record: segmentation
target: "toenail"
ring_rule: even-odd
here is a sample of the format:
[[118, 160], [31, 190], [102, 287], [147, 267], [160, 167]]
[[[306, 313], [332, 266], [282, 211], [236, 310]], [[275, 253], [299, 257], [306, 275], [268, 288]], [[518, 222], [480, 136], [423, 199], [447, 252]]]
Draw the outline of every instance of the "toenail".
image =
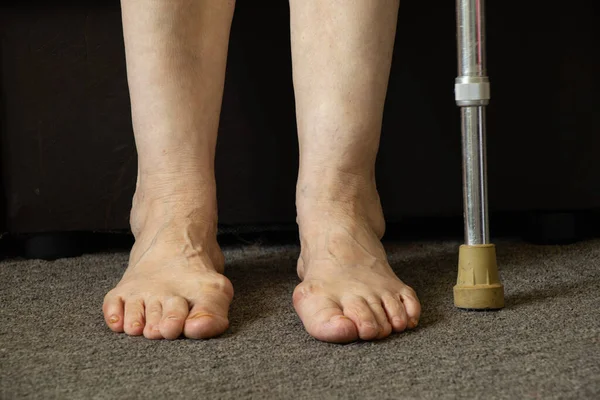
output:
[[187, 319], [198, 319], [204, 317], [214, 317], [214, 315], [207, 313], [197, 313]]
[[399, 317], [394, 317], [392, 323], [393, 321], [393, 324], [397, 325], [401, 325], [403, 323], [403, 319]]
[[141, 327], [143, 325], [138, 321], [132, 323], [132, 327], [137, 328], [137, 327]]
[[416, 327], [417, 326], [419, 321], [418, 320], [417, 318], [411, 318], [410, 322], [412, 327]]
[[118, 322], [119, 321], [119, 317], [115, 315], [114, 315], [109, 318], [109, 323], [113, 324]]

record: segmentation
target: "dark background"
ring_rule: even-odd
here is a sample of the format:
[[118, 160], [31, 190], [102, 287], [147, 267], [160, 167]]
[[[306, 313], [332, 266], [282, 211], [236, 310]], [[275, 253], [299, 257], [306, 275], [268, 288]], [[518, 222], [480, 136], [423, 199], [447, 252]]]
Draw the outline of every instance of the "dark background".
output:
[[[1, 157], [3, 204], [0, 210], [1, 231], [13, 236], [60, 232], [127, 232], [129, 208], [135, 182], [136, 156], [131, 126], [119, 1], [43, 2], [12, 2], [2, 6], [1, 79]], [[530, 2], [487, 1], [488, 67], [493, 97], [488, 110], [489, 195], [493, 234], [521, 233], [540, 221], [563, 232], [582, 226], [587, 235], [593, 231], [600, 202], [600, 142], [595, 75], [599, 70], [595, 4], [591, 0], [561, 3], [559, 8]], [[407, 0], [402, 2], [377, 169], [379, 188], [388, 222], [407, 233], [452, 231], [461, 236], [462, 195], [459, 109], [454, 104], [453, 85], [456, 72], [455, 3]], [[289, 8], [286, 0], [238, 1], [232, 31], [217, 157], [220, 218], [223, 227], [289, 226], [295, 222], [294, 193], [297, 170], [297, 146], [289, 39]]]

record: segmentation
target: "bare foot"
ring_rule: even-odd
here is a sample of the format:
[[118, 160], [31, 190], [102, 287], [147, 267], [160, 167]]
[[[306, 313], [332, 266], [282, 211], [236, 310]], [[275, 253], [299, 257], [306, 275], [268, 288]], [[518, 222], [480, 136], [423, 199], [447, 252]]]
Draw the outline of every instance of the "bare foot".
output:
[[228, 328], [228, 308], [233, 296], [233, 286], [223, 274], [224, 259], [216, 240], [216, 206], [208, 204], [214, 202], [214, 187], [204, 187], [193, 191], [186, 189], [185, 193], [162, 193], [158, 195], [157, 190], [142, 192], [138, 187], [132, 212], [132, 229], [137, 240], [131, 252], [129, 266], [118, 285], [106, 295], [103, 308], [106, 323], [114, 332], [124, 332], [130, 335], [143, 335], [149, 339], [176, 339], [182, 334], [189, 338], [200, 339], [213, 337], [222, 333]]
[[300, 200], [298, 223], [300, 227], [302, 250], [298, 265], [298, 275], [303, 282], [298, 285], [293, 294], [294, 306], [308, 333], [319, 340], [338, 343], [386, 338], [393, 332], [400, 332], [417, 326], [421, 310], [419, 301], [414, 290], [402, 282], [395, 274], [389, 264], [380, 239], [383, 234], [384, 224], [378, 196], [373, 194], [369, 199], [356, 198], [342, 201], [322, 200]]

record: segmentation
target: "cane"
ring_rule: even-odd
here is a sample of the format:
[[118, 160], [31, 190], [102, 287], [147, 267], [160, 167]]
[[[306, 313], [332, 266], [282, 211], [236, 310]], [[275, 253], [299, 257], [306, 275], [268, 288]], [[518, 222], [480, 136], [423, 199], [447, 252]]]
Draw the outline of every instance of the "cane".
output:
[[500, 281], [497, 267], [495, 246], [490, 243], [488, 221], [486, 151], [486, 129], [485, 110], [490, 98], [490, 84], [487, 76], [485, 54], [485, 19], [484, 0], [456, 0], [456, 9], [458, 64], [458, 76], [455, 82], [455, 100], [461, 111], [462, 148], [463, 166], [463, 188], [465, 243], [460, 246], [457, 284], [454, 288], [454, 303], [456, 307], [467, 309], [498, 309], [504, 307], [504, 288]]

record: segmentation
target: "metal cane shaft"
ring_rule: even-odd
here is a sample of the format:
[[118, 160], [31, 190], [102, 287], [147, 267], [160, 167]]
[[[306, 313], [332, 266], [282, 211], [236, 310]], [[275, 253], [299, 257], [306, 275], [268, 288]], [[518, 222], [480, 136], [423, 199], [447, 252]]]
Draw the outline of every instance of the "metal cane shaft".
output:
[[458, 63], [459, 75], [456, 80], [455, 91], [457, 105], [461, 107], [461, 118], [463, 158], [463, 188], [465, 231], [465, 241], [467, 245], [485, 244], [489, 243], [487, 192], [485, 108], [490, 99], [489, 81], [486, 75], [485, 54], [485, 25], [484, 0], [457, 0], [457, 17]]
[[485, 132], [485, 107], [463, 107], [461, 111], [462, 126], [463, 166], [463, 188], [465, 228], [465, 242], [469, 245], [489, 243], [489, 237], [487, 203]]
[[484, 0], [457, 0], [457, 14], [456, 18], [457, 22], [458, 52], [458, 69], [460, 76], [477, 76], [481, 77], [486, 76], [485, 27]]

